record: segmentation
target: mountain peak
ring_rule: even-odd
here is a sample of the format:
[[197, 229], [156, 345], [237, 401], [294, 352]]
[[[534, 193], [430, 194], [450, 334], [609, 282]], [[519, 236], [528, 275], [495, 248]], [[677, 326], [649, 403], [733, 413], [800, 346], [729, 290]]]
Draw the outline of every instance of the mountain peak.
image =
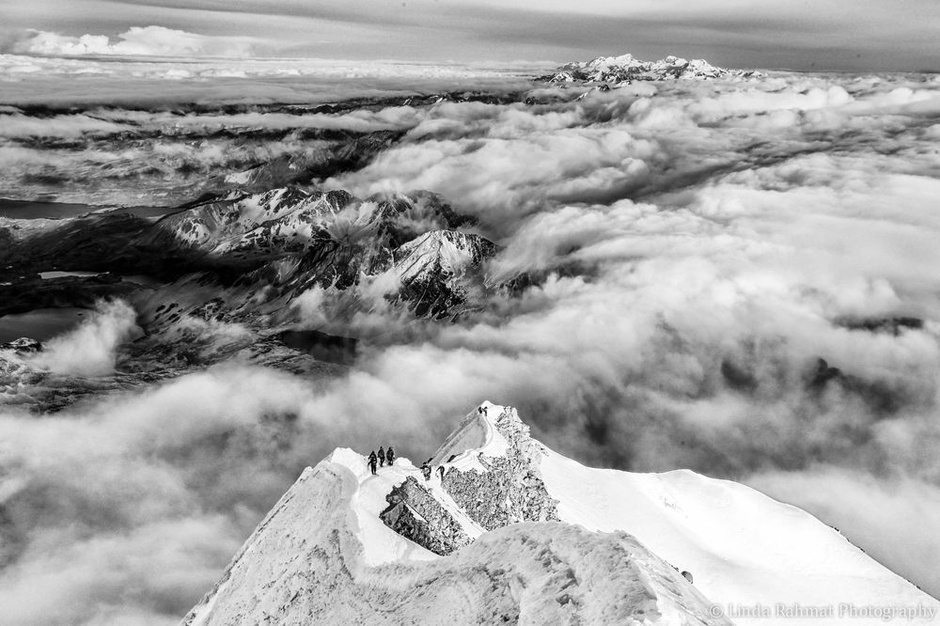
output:
[[[429, 615], [443, 623], [607, 623], [730, 624], [726, 619], [709, 617], [707, 599], [678, 572], [624, 532], [598, 534], [578, 526], [559, 523], [543, 483], [536, 481], [538, 468], [518, 455], [529, 445], [538, 446], [514, 409], [485, 402], [468, 415], [449, 439], [450, 449], [477, 456], [487, 468], [463, 467], [459, 458], [443, 463], [444, 471], [425, 478], [419, 468], [402, 458], [372, 474], [363, 456], [347, 448], [338, 448], [314, 468], [307, 468], [245, 543], [215, 588], [185, 617], [184, 625], [277, 623], [282, 624], [336, 623], [426, 623]], [[484, 444], [475, 450], [467, 447], [476, 442]]]
[[[429, 614], [444, 622], [730, 624], [716, 607], [792, 604], [825, 607], [839, 604], [940, 607], [937, 602], [868, 557], [837, 532], [801, 510], [777, 502], [745, 486], [684, 471], [653, 475], [591, 469], [557, 454], [534, 439], [514, 408], [485, 402], [469, 413], [433, 456], [419, 468], [403, 457], [373, 473], [362, 455], [341, 447], [314, 468], [308, 468], [251, 535], [217, 585], [185, 619], [187, 625], [279, 623], [423, 622]], [[786, 618], [760, 621], [785, 625]], [[850, 623], [880, 623], [852, 618]]]

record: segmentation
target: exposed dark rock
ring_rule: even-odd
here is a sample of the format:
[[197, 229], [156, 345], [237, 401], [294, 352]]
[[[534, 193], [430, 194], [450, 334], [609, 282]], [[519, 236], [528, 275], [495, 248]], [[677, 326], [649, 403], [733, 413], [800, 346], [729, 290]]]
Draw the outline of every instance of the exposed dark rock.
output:
[[851, 330], [862, 330], [872, 332], [883, 332], [898, 336], [902, 333], [908, 330], [921, 330], [924, 326], [924, 320], [919, 318], [907, 316], [898, 316], [896, 317], [874, 318], [843, 318], [836, 320], [836, 324]]
[[438, 502], [414, 477], [408, 477], [402, 484], [392, 490], [387, 497], [390, 506], [379, 515], [384, 523], [403, 536], [439, 555], [446, 555], [471, 543], [471, 539], [456, 520]]
[[723, 378], [730, 388], [745, 392], [753, 392], [758, 386], [758, 382], [756, 378], [753, 374], [729, 359], [725, 359], [721, 361], [720, 371]]
[[481, 472], [476, 470], [462, 471], [455, 467], [447, 468], [442, 485], [457, 504], [478, 524], [487, 531], [514, 523], [528, 521], [537, 522], [558, 520], [557, 501], [548, 494], [539, 471], [540, 457], [544, 454], [542, 446], [529, 436], [529, 428], [512, 409], [506, 409], [496, 420], [497, 429], [509, 443], [509, 449], [501, 456], [480, 456], [479, 461], [487, 467], [487, 471]]
[[[508, 408], [495, 419], [496, 428], [509, 445], [503, 454], [494, 456], [480, 455], [476, 458], [486, 471], [471, 470], [463, 471], [446, 463], [438, 466], [445, 469], [441, 485], [457, 506], [481, 529], [489, 531], [516, 523], [558, 521], [557, 501], [549, 495], [540, 474], [539, 466], [544, 450], [540, 444], [530, 438], [528, 426], [523, 423], [513, 409]], [[388, 496], [389, 508], [382, 513], [382, 519], [391, 528], [415, 542], [438, 554], [448, 554], [472, 541], [458, 522], [433, 498], [427, 486], [410, 477]], [[470, 415], [467, 421], [480, 419], [479, 415]], [[431, 480], [439, 480], [436, 474]]]
[[23, 337], [10, 342], [1, 344], [0, 345], [0, 350], [11, 350], [18, 354], [25, 354], [39, 352], [43, 350], [43, 344], [33, 338]]
[[318, 360], [343, 365], [350, 365], [355, 361], [358, 341], [354, 338], [333, 336], [316, 330], [291, 330], [278, 333], [278, 338], [289, 347], [307, 353]]

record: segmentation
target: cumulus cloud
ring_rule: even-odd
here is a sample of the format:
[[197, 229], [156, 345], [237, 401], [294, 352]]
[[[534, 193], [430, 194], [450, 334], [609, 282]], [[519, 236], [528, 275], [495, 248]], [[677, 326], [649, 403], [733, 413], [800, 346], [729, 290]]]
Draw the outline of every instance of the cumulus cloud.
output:
[[11, 45], [11, 50], [18, 54], [61, 56], [104, 55], [139, 56], [205, 56], [236, 57], [251, 56], [252, 39], [241, 37], [213, 37], [152, 25], [143, 27], [135, 26], [117, 36], [117, 40], [113, 42], [108, 36], [87, 34], [75, 37], [52, 32], [32, 30], [26, 31], [22, 37]]
[[[518, 404], [551, 444], [592, 463], [641, 470], [663, 470], [684, 466], [741, 480], [767, 468], [803, 472], [820, 462], [836, 465], [860, 483], [898, 471], [932, 486], [939, 478], [931, 450], [940, 436], [936, 423], [940, 365], [935, 238], [940, 228], [932, 208], [938, 189], [929, 127], [921, 117], [935, 106], [936, 84], [914, 89], [903, 82], [790, 76], [724, 86], [720, 91], [693, 84], [589, 94], [577, 103], [537, 106], [439, 105], [395, 146], [361, 170], [327, 182], [362, 193], [430, 187], [480, 219], [482, 230], [505, 246], [488, 268], [493, 282], [525, 275], [533, 284], [517, 297], [497, 299], [479, 315], [415, 343], [386, 349], [371, 365], [373, 375], [399, 389], [409, 389], [406, 374], [427, 382], [443, 396], [461, 398], [466, 390]], [[828, 509], [844, 530], [873, 552], [889, 554], [891, 541], [873, 532], [852, 532], [853, 505], [837, 516], [835, 503]], [[936, 582], [923, 561], [911, 559], [907, 574], [936, 594]], [[922, 318], [921, 325], [891, 329], [891, 318]]]
[[32, 360], [34, 365], [57, 374], [83, 376], [103, 376], [114, 372], [117, 356], [117, 349], [122, 343], [141, 331], [136, 325], [136, 314], [133, 308], [121, 299], [99, 303], [93, 313], [74, 330], [52, 339], [45, 345], [45, 349]]

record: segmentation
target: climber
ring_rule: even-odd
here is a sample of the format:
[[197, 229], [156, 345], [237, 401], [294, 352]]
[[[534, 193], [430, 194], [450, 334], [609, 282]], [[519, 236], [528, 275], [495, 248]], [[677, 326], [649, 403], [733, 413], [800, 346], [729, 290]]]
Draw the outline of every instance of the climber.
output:
[[437, 468], [437, 470], [440, 476], [440, 480], [443, 481], [445, 473], [445, 469], [443, 465], [442, 465]]
[[379, 465], [380, 467], [384, 466], [386, 456], [385, 453], [384, 449], [380, 446], [378, 453], [378, 459]]
[[431, 475], [432, 471], [429, 464], [431, 460], [430, 458], [422, 464], [421, 469], [423, 476], [426, 481], [430, 480]]
[[386, 459], [389, 466], [391, 466], [393, 463], [395, 456], [393, 449], [390, 445], [386, 452]]
[[376, 473], [376, 468], [377, 458], [374, 449], [370, 454], [368, 458], [368, 464], [370, 468], [372, 474], [375, 475]]

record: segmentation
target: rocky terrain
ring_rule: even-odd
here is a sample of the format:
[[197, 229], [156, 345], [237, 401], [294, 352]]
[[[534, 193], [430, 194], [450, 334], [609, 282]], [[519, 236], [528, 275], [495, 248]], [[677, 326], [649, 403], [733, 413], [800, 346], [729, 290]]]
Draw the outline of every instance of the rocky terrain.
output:
[[[297, 372], [327, 372], [355, 361], [358, 339], [311, 327], [300, 304], [305, 293], [316, 292], [343, 301], [333, 326], [342, 328], [342, 320], [375, 306], [375, 301], [358, 296], [361, 281], [384, 285], [378, 295], [385, 304], [415, 318], [453, 319], [483, 302], [488, 294], [502, 287], [488, 283], [485, 265], [498, 248], [473, 230], [473, 221], [457, 213], [438, 196], [428, 193], [381, 195], [360, 200], [345, 192], [283, 187], [258, 193], [235, 190], [218, 197], [181, 208], [162, 218], [145, 218], [107, 211], [58, 220], [17, 220], [0, 218], [0, 268], [0, 314], [31, 315], [33, 311], [87, 310], [90, 315], [100, 301], [128, 302], [133, 311], [134, 340], [122, 345], [117, 379], [96, 382], [95, 389], [118, 388], [166, 377], [236, 357]], [[80, 382], [47, 384], [54, 375], [43, 371], [36, 359], [0, 347], [0, 389], [39, 410], [60, 408], [89, 388]], [[32, 381], [26, 394], [23, 380]]]

